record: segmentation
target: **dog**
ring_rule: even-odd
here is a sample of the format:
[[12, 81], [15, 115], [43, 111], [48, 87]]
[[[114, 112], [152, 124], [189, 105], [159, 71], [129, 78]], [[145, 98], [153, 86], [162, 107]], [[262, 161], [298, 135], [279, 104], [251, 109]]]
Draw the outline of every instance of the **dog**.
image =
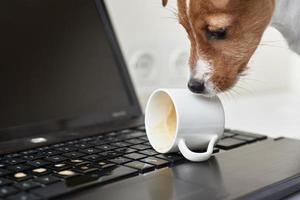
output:
[[[210, 96], [231, 89], [245, 73], [250, 59], [260, 43], [262, 36], [269, 24], [278, 29], [286, 38], [291, 49], [300, 54], [300, 14], [300, 6], [297, 6], [300, 0], [177, 0], [178, 11], [177, 15], [179, 22], [186, 30], [191, 44], [189, 61], [190, 71], [190, 79], [188, 83], [188, 88], [194, 93], [198, 93]], [[162, 0], [163, 6], [167, 6], [168, 0]]]

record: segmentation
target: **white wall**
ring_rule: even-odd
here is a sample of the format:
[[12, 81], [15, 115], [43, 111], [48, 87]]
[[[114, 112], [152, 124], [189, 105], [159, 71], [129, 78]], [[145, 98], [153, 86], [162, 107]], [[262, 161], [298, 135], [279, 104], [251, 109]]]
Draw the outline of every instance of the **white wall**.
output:
[[[292, 54], [292, 58], [291, 65], [290, 67], [292, 68], [291, 71], [291, 79], [290, 81], [291, 87], [295, 93], [300, 93], [300, 56], [293, 53]], [[286, 66], [288, 67], [290, 66]]]
[[[176, 0], [171, 0], [167, 8], [161, 7], [161, 0], [107, 0], [107, 2], [113, 21], [116, 30], [134, 82], [143, 105], [152, 90], [159, 87], [186, 87], [188, 68], [186, 63], [189, 50], [189, 44], [184, 30], [178, 23], [172, 11], [176, 8]], [[271, 28], [266, 31], [261, 45], [252, 60], [250, 64], [249, 76], [245, 77], [234, 90], [230, 95], [250, 95], [277, 90], [287, 90], [290, 86], [291, 78], [291, 74], [300, 74], [298, 70], [287, 66], [293, 65], [297, 59], [288, 49], [282, 36], [275, 30]]]

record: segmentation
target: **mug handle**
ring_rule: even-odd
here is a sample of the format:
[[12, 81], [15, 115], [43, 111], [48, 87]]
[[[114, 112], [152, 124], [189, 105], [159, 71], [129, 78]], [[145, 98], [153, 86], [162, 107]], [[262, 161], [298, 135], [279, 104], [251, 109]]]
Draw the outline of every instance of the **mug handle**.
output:
[[217, 134], [216, 136], [215, 134], [211, 139], [208, 145], [207, 151], [203, 153], [196, 153], [192, 151], [188, 148], [184, 139], [180, 139], [178, 145], [180, 151], [185, 158], [191, 161], [195, 162], [199, 162], [208, 160], [211, 156], [212, 155], [215, 144], [217, 142], [218, 138]]

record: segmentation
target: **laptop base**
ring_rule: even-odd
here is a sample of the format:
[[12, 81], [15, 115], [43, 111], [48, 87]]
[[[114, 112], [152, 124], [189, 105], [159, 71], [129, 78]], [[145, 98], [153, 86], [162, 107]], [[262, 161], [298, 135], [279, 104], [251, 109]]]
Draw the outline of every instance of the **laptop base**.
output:
[[141, 200], [163, 199], [165, 200], [170, 199], [174, 200], [185, 199], [197, 200], [204, 199], [281, 199], [299, 190], [300, 180], [299, 176], [300, 170], [299, 153], [300, 155], [300, 141], [289, 139], [281, 139], [277, 140], [269, 139], [264, 141], [238, 148], [231, 151], [218, 153], [208, 161], [203, 163], [184, 163], [174, 167], [152, 172], [147, 174], [104, 186], [88, 189], [71, 196], [67, 196], [60, 199], [73, 199], [77, 200], [90, 199], [108, 199], [113, 200], [122, 199]]

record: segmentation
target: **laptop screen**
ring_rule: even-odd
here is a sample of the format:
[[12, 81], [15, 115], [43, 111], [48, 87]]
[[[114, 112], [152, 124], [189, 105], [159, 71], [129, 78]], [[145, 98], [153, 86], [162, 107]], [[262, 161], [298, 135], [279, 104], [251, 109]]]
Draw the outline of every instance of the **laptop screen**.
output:
[[100, 122], [129, 117], [132, 107], [138, 107], [134, 94], [130, 92], [132, 86], [128, 79], [123, 63], [113, 47], [111, 39], [113, 33], [107, 34], [107, 22], [101, 18], [94, 0], [2, 0], [0, 8], [0, 24], [1, 28], [0, 37], [0, 89], [1, 93], [0, 104], [0, 131], [12, 127], [19, 127], [61, 120], [69, 120], [86, 119], [82, 121]]

